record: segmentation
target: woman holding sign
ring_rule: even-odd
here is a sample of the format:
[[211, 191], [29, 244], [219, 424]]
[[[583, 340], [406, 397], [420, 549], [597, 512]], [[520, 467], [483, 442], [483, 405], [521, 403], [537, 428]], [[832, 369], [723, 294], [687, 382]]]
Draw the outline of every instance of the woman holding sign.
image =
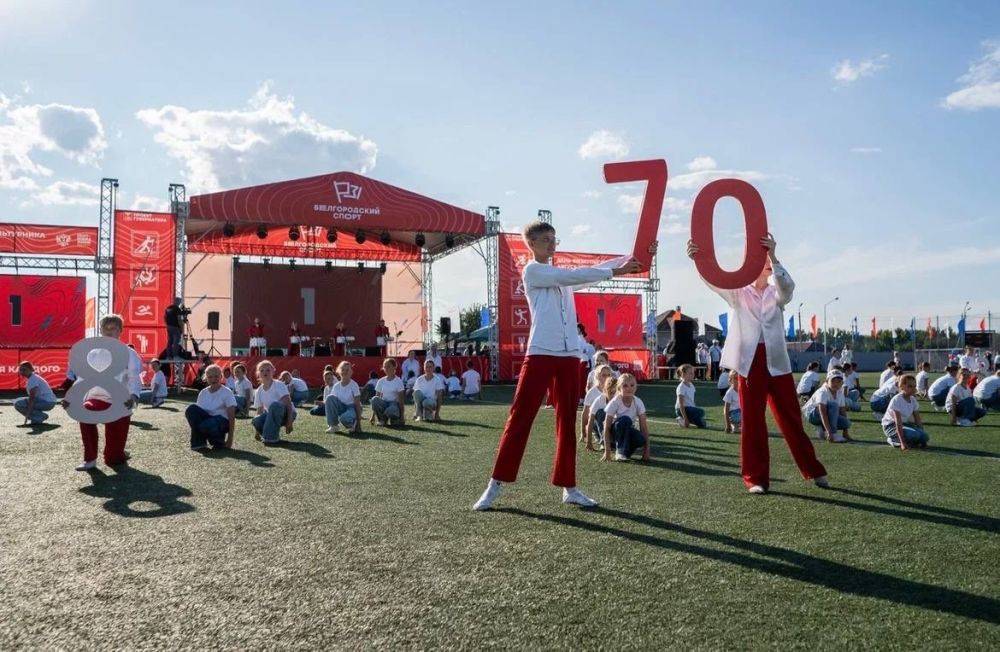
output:
[[[740, 447], [743, 480], [750, 493], [765, 494], [769, 485], [768, 432], [765, 417], [765, 406], [769, 403], [778, 426], [804, 478], [812, 479], [818, 487], [829, 487], [825, 469], [817, 458], [812, 444], [804, 429], [785, 340], [783, 307], [791, 301], [795, 283], [776, 257], [774, 238], [769, 233], [760, 239], [760, 244], [766, 251], [766, 259], [762, 270], [752, 284], [738, 289], [724, 289], [717, 287], [703, 277], [707, 285], [721, 296], [731, 308], [730, 330], [722, 352], [721, 366], [737, 371], [739, 399], [742, 418]], [[687, 245], [688, 256], [697, 261], [701, 249], [692, 238]], [[768, 280], [773, 275], [773, 286]]]

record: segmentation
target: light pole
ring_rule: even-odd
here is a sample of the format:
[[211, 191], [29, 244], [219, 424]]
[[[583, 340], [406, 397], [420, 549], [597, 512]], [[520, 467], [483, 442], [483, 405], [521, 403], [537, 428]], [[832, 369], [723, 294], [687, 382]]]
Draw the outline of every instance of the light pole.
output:
[[971, 303], [970, 301], [966, 301], [965, 305], [962, 312], [961, 321], [962, 326], [963, 326], [961, 335], [962, 341], [958, 343], [958, 346], [965, 346], [965, 332], [968, 328], [966, 321], [967, 316]]
[[798, 334], [797, 341], [801, 339], [801, 333], [803, 332], [802, 323], [802, 306], [805, 304], [801, 302], [798, 306]]
[[839, 297], [835, 297], [835, 298], [831, 300], [824, 304], [823, 313], [823, 326], [824, 330], [823, 345], [823, 349], [824, 357], [827, 353], [827, 307], [833, 303], [839, 300]]

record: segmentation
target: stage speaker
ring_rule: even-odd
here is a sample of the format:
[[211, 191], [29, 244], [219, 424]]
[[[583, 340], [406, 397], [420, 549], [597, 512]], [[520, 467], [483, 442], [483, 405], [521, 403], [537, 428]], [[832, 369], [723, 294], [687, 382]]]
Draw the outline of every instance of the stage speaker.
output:
[[413, 349], [409, 352], [413, 352], [416, 357], [418, 358], [422, 358], [426, 356], [426, 350], [422, 349]]
[[440, 317], [440, 327], [439, 329], [442, 335], [451, 335], [451, 321], [450, 317]]
[[381, 355], [382, 348], [377, 346], [372, 347], [365, 347], [365, 357], [380, 357]]
[[284, 357], [284, 350], [279, 348], [268, 348], [266, 351], [266, 357]]
[[332, 355], [331, 347], [328, 345], [322, 344], [324, 345], [317, 345], [314, 350], [315, 357], [328, 357]]
[[211, 331], [218, 331], [219, 329], [220, 313], [217, 311], [210, 311], [207, 315], [207, 329]]
[[678, 320], [672, 322], [672, 333], [673, 357], [671, 362], [671, 366], [678, 366], [685, 363], [694, 365], [696, 362], [696, 344], [694, 338], [694, 333], [695, 321]]

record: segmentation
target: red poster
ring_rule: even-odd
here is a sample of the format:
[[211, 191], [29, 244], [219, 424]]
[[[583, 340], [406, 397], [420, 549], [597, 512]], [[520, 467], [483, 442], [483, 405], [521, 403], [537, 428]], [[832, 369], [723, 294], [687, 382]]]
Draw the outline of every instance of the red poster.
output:
[[642, 349], [643, 343], [642, 296], [634, 294], [577, 292], [574, 296], [578, 322], [583, 324], [590, 338], [600, 347], [609, 348], [633, 348]]
[[73, 277], [0, 275], [0, 348], [69, 347], [84, 336], [85, 324], [86, 282], [84, 278]]
[[[69, 349], [54, 349], [44, 349], [22, 350], [20, 354], [20, 360], [31, 362], [36, 373], [45, 379], [53, 388], [64, 382], [68, 366]], [[23, 389], [24, 383], [20, 382], [19, 387]]]
[[117, 211], [115, 218], [114, 251], [115, 265], [114, 288], [114, 310], [123, 317], [125, 324], [124, 340], [135, 347], [136, 351], [145, 359], [157, 356], [166, 347], [166, 331], [163, 325], [163, 313], [172, 301], [174, 293], [175, 245], [175, 222], [173, 214], [127, 211]]
[[394, 242], [384, 246], [379, 240], [377, 232], [369, 233], [364, 243], [357, 243], [354, 231], [337, 231], [337, 238], [333, 243], [327, 241], [327, 229], [319, 226], [300, 227], [298, 240], [292, 240], [289, 236], [289, 227], [272, 226], [264, 239], [258, 237], [255, 230], [238, 232], [228, 237], [218, 231], [201, 237], [189, 245], [189, 252], [200, 253], [296, 258], [325, 258], [386, 261], [421, 261], [421, 250], [414, 245]]
[[20, 361], [19, 352], [15, 349], [0, 349], [0, 390], [17, 390], [20, 386], [18, 372], [18, 365]]
[[0, 223], [0, 253], [96, 256], [97, 251], [98, 229], [94, 227]]

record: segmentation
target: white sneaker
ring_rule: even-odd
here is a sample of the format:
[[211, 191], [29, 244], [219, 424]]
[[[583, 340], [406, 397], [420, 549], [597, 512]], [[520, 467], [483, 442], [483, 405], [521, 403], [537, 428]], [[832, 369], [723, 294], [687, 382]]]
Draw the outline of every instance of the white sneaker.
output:
[[752, 485], [748, 490], [749, 493], [759, 495], [765, 494], [766, 490], [763, 486], [759, 485]]
[[577, 488], [573, 487], [574, 488], [564, 488], [563, 492], [562, 501], [565, 504], [575, 504], [584, 507], [596, 507], [599, 503], [587, 496]]
[[843, 437], [840, 433], [834, 433], [832, 437], [831, 441], [835, 443], [846, 443], [848, 440]]
[[335, 433], [336, 431], [336, 427], [332, 426], [330, 426], [324, 431], [327, 433]]
[[684, 427], [684, 421], [682, 417], [679, 416], [674, 419], [679, 426]]
[[501, 493], [501, 483], [491, 478], [487, 487], [477, 502], [474, 504], [473, 509], [477, 511], [485, 511], [490, 509]]
[[419, 415], [415, 415], [413, 418], [413, 420], [417, 422], [422, 421], [422, 417]]
[[616, 451], [615, 455], [614, 457], [615, 461], [627, 461], [628, 459], [623, 453], [619, 452]]
[[962, 418], [963, 419], [958, 419], [957, 424], [958, 426], [967, 427], [971, 426], [974, 424], [970, 420]]
[[79, 465], [75, 469], [76, 471], [80, 471], [82, 472], [92, 470], [96, 468], [97, 464], [96, 460], [92, 460], [90, 461], [86, 461]]
[[827, 476], [824, 475], [813, 479], [815, 486], [826, 489], [831, 487], [830, 483]]

